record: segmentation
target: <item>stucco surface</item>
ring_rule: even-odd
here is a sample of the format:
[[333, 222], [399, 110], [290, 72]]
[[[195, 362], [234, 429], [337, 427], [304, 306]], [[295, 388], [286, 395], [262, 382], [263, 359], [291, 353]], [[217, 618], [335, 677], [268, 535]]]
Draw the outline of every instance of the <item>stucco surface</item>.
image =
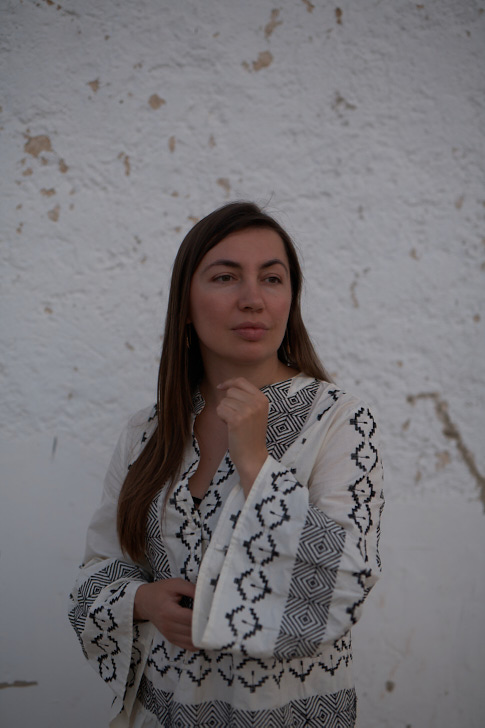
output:
[[1, 280], [0, 563], [2, 630], [0, 653], [0, 716], [7, 727], [105, 726], [110, 693], [87, 667], [65, 617], [68, 592], [81, 556], [86, 525], [99, 499], [102, 478], [120, 430], [130, 413], [153, 401], [171, 264], [181, 239], [196, 220], [228, 199], [249, 198], [265, 205], [295, 237], [306, 276], [305, 318], [320, 355], [340, 386], [371, 400], [380, 415], [387, 497], [382, 546], [385, 571], [353, 636], [361, 728], [481, 728], [485, 714], [484, 550], [485, 468], [484, 430], [485, 280], [484, 95], [485, 4], [472, 0], [321, 2], [314, 0], [199, 2], [88, 0], [3, 0], [0, 9]]

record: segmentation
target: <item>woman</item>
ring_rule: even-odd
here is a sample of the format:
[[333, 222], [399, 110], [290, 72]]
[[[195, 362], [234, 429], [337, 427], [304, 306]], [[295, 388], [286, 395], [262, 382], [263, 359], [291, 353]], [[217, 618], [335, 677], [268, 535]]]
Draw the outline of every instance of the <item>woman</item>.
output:
[[85, 559], [72, 595], [71, 622], [92, 665], [115, 692], [111, 726], [159, 726], [351, 726], [355, 724], [356, 702], [351, 673], [350, 631], [380, 570], [378, 547], [382, 470], [376, 447], [376, 423], [366, 404], [332, 385], [312, 346], [300, 315], [301, 273], [293, 242], [278, 223], [252, 203], [230, 203], [197, 223], [182, 243], [174, 265], [159, 376], [157, 407], [135, 414], [121, 436], [106, 477], [102, 502], [89, 527]]

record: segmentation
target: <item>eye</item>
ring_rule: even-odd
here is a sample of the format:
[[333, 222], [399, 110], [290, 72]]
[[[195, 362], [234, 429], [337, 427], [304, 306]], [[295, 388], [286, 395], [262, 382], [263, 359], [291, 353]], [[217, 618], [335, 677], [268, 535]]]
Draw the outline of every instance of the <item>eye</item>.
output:
[[224, 283], [229, 281], [233, 279], [233, 278], [232, 274], [226, 273], [223, 274], [219, 274], [212, 279], [216, 282], [220, 282]]
[[282, 282], [279, 276], [275, 275], [267, 275], [264, 280], [272, 285], [281, 283]]

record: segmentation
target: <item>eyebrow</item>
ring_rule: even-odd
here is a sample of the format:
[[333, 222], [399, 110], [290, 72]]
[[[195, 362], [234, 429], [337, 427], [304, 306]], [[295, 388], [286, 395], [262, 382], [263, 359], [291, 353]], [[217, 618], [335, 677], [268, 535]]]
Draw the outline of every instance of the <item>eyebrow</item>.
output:
[[[207, 266], [203, 269], [203, 273], [210, 269], [217, 266], [221, 266], [238, 269], [240, 269], [243, 267], [238, 262], [228, 259], [218, 259]], [[284, 262], [280, 259], [274, 258], [263, 263], [259, 268], [263, 270], [271, 267], [279, 263], [284, 268], [287, 273], [289, 273], [288, 268]]]

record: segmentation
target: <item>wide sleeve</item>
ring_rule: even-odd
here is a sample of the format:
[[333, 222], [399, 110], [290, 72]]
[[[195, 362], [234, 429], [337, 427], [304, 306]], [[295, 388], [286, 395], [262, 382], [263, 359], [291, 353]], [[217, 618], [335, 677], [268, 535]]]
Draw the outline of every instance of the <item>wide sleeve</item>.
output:
[[325, 417], [316, 413], [313, 424], [279, 461], [268, 456], [238, 514], [236, 508], [240, 494], [235, 493], [227, 508], [237, 512], [230, 518], [222, 517], [201, 566], [194, 605], [194, 642], [197, 646], [260, 657], [290, 658], [318, 655], [328, 644], [343, 636], [358, 619], [366, 596], [378, 577], [381, 568], [378, 550], [380, 516], [383, 505], [381, 462], [377, 446], [377, 429], [374, 417], [368, 406], [354, 398], [348, 398]]
[[140, 666], [144, 664], [150, 639], [150, 623], [133, 623], [134, 594], [141, 584], [152, 580], [147, 567], [132, 562], [121, 550], [116, 531], [116, 519], [118, 495], [126, 474], [132, 448], [130, 441], [134, 426], [129, 424], [122, 433], [112, 458], [105, 480], [101, 504], [93, 516], [87, 534], [84, 559], [70, 597], [69, 619], [80, 641], [85, 657], [103, 680], [111, 686], [120, 702], [124, 700], [126, 705], [128, 689], [136, 687], [140, 673]]

